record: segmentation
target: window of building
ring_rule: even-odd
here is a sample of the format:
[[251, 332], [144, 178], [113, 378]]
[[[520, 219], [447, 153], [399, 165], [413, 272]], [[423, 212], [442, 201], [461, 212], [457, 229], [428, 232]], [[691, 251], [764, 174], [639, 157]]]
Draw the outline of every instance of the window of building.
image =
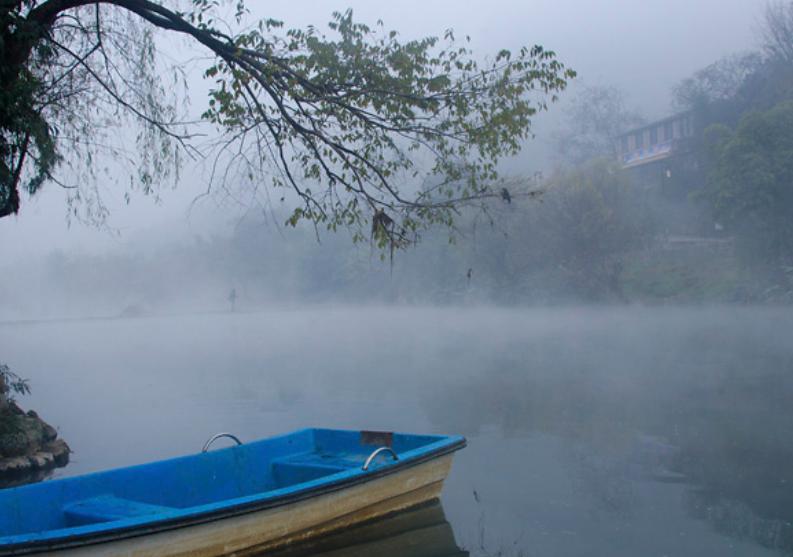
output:
[[628, 152], [629, 148], [628, 136], [622, 136], [621, 141], [621, 151], [624, 153]]
[[669, 141], [673, 139], [673, 123], [671, 121], [664, 123], [664, 139], [665, 141]]
[[650, 138], [649, 140], [650, 146], [655, 145], [658, 143], [658, 127], [654, 127], [650, 129]]
[[640, 149], [643, 148], [643, 132], [639, 132], [634, 135], [634, 139], [635, 147], [636, 149]]

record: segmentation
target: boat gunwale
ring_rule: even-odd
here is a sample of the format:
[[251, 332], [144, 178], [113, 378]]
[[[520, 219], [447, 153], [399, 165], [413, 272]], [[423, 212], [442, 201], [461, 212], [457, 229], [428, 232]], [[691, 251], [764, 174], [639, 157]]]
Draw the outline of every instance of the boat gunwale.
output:
[[[467, 443], [463, 436], [438, 436], [438, 440], [422, 447], [401, 453], [398, 461], [389, 461], [367, 471], [354, 468], [291, 486], [191, 507], [177, 509], [157, 514], [112, 521], [114, 527], [98, 529], [96, 524], [47, 531], [43, 533], [23, 534], [0, 537], [0, 556], [29, 554], [44, 551], [52, 551], [110, 542], [153, 534], [207, 523], [279, 507], [341, 490], [399, 472], [457, 451], [465, 447]], [[233, 451], [240, 447], [229, 447], [220, 450]], [[299, 430], [281, 437], [312, 430]], [[197, 455], [185, 455], [176, 459], [195, 457]], [[160, 461], [130, 467], [147, 466]]]

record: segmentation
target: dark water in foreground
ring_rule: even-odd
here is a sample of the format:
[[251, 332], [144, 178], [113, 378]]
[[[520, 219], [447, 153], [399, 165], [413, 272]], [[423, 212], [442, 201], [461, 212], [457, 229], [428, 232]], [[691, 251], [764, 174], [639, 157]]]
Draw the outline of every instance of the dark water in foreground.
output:
[[282, 554], [387, 555], [563, 556], [575, 555], [793, 555], [793, 311], [762, 309], [567, 309], [553, 310], [325, 308], [238, 314], [36, 324], [0, 325], [0, 354], [16, 373], [30, 378], [34, 394], [21, 401], [58, 427], [75, 452], [72, 463], [57, 475], [71, 475], [198, 451], [212, 433], [231, 430], [245, 441], [308, 426], [465, 434], [470, 446], [458, 454], [440, 505], [338, 535], [318, 545]]

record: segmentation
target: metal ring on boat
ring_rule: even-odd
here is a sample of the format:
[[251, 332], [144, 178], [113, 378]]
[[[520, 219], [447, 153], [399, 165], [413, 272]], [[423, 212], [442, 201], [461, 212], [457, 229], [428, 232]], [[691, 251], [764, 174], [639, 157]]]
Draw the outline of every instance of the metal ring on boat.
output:
[[366, 460], [362, 467], [362, 470], [366, 471], [376, 456], [383, 452], [390, 452], [393, 457], [394, 461], [400, 460], [399, 459], [395, 451], [389, 447], [384, 447], [379, 448], [372, 452]]
[[202, 453], [207, 452], [212, 443], [216, 440], [220, 438], [226, 437], [231, 439], [235, 441], [238, 445], [242, 445], [242, 443], [235, 435], [226, 432], [222, 432], [214, 435], [205, 443], [202, 449]]

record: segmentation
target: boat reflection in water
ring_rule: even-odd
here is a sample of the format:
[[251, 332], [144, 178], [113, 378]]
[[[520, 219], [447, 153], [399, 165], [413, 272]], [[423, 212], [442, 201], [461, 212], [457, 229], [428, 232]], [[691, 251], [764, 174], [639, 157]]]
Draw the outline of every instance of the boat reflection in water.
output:
[[437, 499], [424, 505], [333, 534], [276, 551], [257, 554], [258, 557], [306, 557], [310, 556], [343, 557], [373, 556], [382, 557], [468, 557], [468, 553], [457, 546], [451, 526], [446, 520], [441, 503]]

